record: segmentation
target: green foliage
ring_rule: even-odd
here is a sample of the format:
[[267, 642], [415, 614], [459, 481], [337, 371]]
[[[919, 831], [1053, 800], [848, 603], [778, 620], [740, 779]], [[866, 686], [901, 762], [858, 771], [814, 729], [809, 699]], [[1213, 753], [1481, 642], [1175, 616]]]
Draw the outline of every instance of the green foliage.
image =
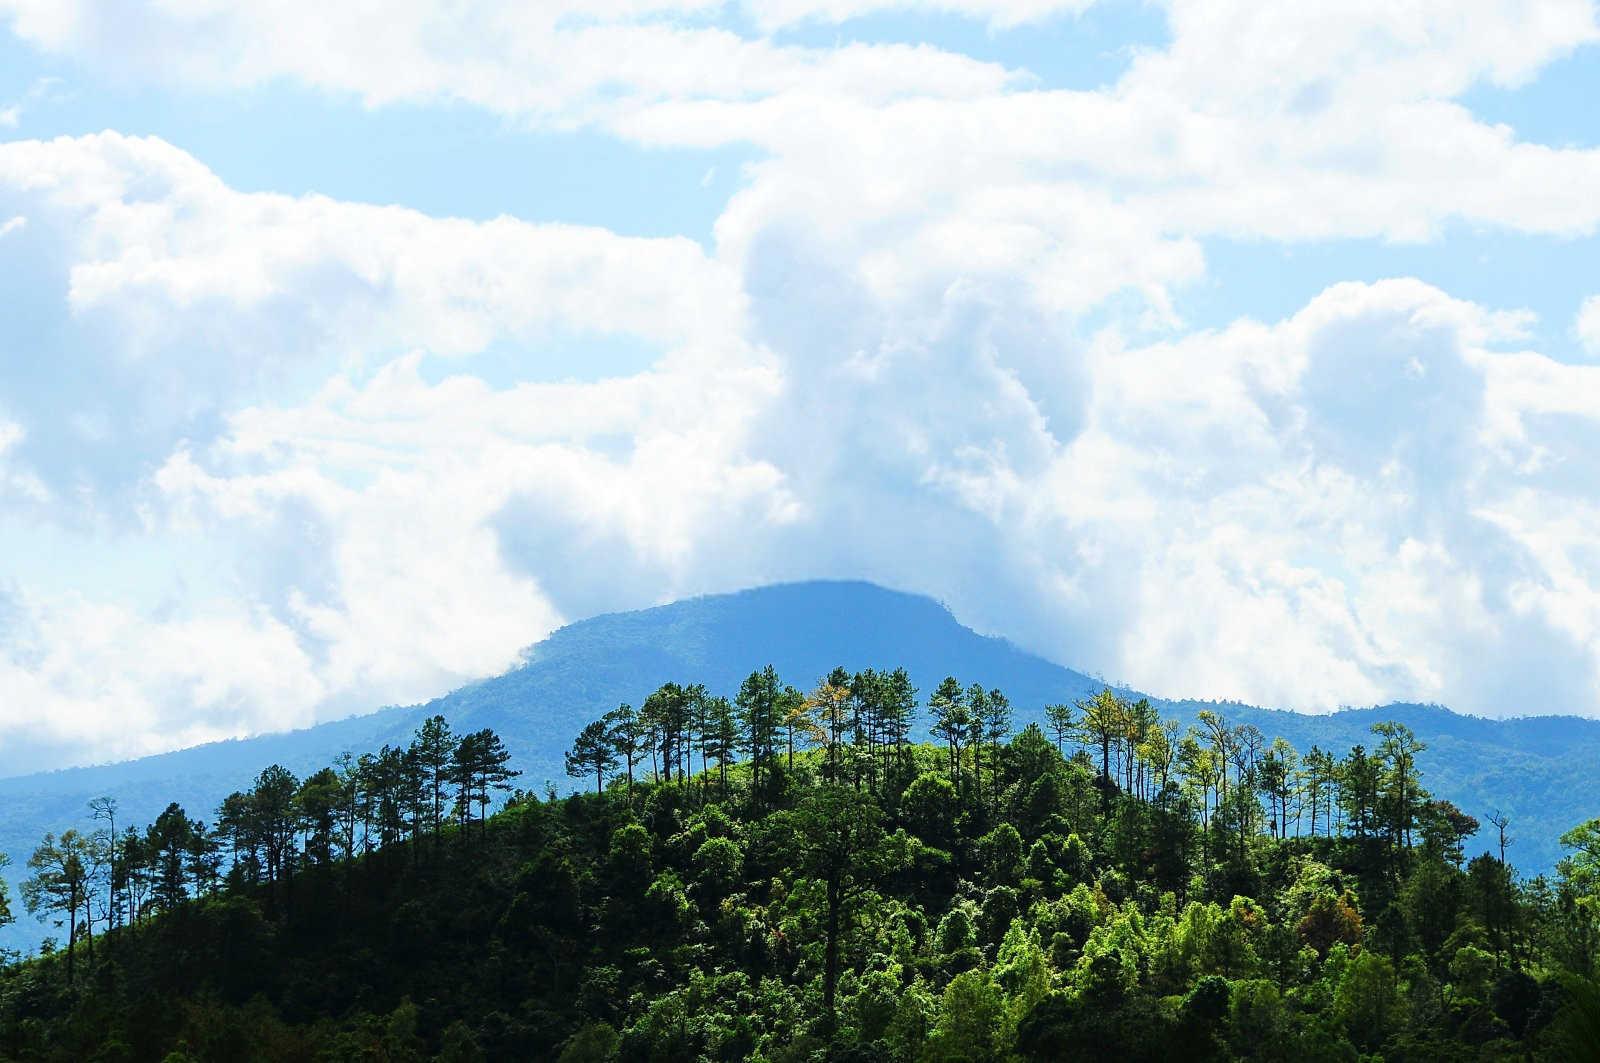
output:
[[1572, 1057], [1593, 1013], [1600, 820], [1573, 830], [1559, 881], [1523, 880], [1492, 855], [1463, 860], [1464, 815], [1427, 794], [1425, 749], [1402, 727], [1377, 727], [1375, 749], [1305, 755], [1210, 712], [1188, 736], [1110, 691], [1056, 715], [1057, 736], [1029, 727], [1005, 742], [1010, 703], [1001, 692], [949, 680], [936, 691], [939, 745], [912, 745], [906, 731], [911, 693], [903, 672], [830, 672], [807, 698], [767, 668], [749, 675], [732, 702], [695, 685], [670, 684], [581, 728], [572, 761], [595, 792], [544, 800], [519, 792], [493, 817], [485, 813], [509, 782], [499, 736], [479, 730], [457, 737], [441, 717], [425, 719], [413, 740], [297, 776], [276, 764], [222, 804], [210, 828], [173, 803], [147, 827], [114, 826], [115, 807], [96, 807], [96, 829], [47, 836], [34, 854], [23, 899], [63, 923], [64, 947], [0, 971], [0, 1057], [21, 1059], [758, 1060], [1298, 1059]]

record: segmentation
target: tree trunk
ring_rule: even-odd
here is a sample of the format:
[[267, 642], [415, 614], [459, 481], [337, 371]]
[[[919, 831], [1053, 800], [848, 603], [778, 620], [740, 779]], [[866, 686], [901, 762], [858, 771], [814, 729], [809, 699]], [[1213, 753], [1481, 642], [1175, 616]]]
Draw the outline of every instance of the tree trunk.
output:
[[837, 880], [830, 879], [827, 885], [827, 907], [824, 985], [825, 1027], [827, 1036], [831, 1041], [836, 1025], [835, 1003], [839, 964], [838, 941], [842, 902], [842, 890]]
[[87, 958], [91, 974], [94, 968], [93, 921], [90, 897], [86, 894], [84, 899], [85, 921], [85, 935]]
[[67, 960], [67, 979], [69, 987], [74, 984], [74, 968], [75, 948], [77, 933], [77, 903], [76, 888], [74, 888], [69, 899], [69, 936]]
[[975, 799], [981, 810], [982, 796], [981, 771], [981, 759], [982, 745], [981, 740], [972, 744]]

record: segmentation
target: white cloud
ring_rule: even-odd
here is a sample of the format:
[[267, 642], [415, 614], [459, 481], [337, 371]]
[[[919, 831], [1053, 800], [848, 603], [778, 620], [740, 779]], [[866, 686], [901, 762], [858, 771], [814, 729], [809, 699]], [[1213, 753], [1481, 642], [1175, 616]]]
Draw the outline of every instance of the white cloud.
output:
[[[1600, 152], [1529, 144], [1458, 103], [1475, 84], [1516, 85], [1596, 34], [1587, 2], [1296, 6], [1174, 0], [1171, 47], [1139, 55], [1115, 86], [1079, 93], [931, 47], [798, 48], [716, 27], [717, 4], [649, 0], [562, 11], [501, 4], [449, 23], [423, 4], [390, 5], [383, 22], [322, 7], [0, 2], [25, 40], [125, 74], [223, 90], [285, 79], [381, 104], [452, 99], [527, 121], [593, 125], [659, 147], [751, 141], [761, 149], [716, 225], [715, 246], [504, 218], [480, 223], [304, 196], [240, 193], [172, 144], [117, 135], [0, 144], [0, 218], [13, 217], [0, 244], [0, 291], [12, 305], [52, 305], [63, 348], [1, 366], [0, 476], [44, 537], [56, 523], [224, 543], [225, 574], [168, 602], [123, 604], [15, 587], [0, 668], [8, 703], [50, 706], [52, 722], [10, 720], [34, 742], [121, 753], [422, 697], [501, 666], [562, 618], [780, 578], [860, 575], [937, 594], [984, 627], [1162, 693], [1220, 695], [1313, 708], [1399, 697], [1439, 699], [1470, 710], [1586, 709], [1600, 691], [1600, 576], [1583, 533], [1599, 505], [1600, 371], [1529, 352], [1531, 316], [1465, 302], [1415, 280], [1333, 285], [1284, 320], [1186, 332], [1173, 298], [1204, 279], [1206, 238], [1428, 240], [1453, 223], [1579, 237], [1600, 223]], [[605, 374], [545, 352], [621, 334], [654, 353], [648, 368]], [[902, 6], [800, 0], [755, 12], [768, 29]], [[1000, 25], [1067, 14], [1081, 5], [921, 4]], [[126, 734], [108, 739], [117, 702], [134, 706]], [[1600, 333], [1586, 303], [1576, 335]]]
[[1525, 324], [1410, 280], [1333, 287], [1291, 318], [1136, 347], [1109, 335], [1073, 356], [1086, 401], [1075, 419], [1043, 417], [1039, 400], [1001, 360], [1019, 346], [995, 343], [994, 322], [954, 308], [916, 348], [818, 360], [816, 335], [776, 349], [782, 376], [754, 366], [742, 380], [690, 371], [584, 385], [490, 387], [467, 376], [428, 385], [409, 356], [360, 386], [336, 382], [301, 407], [245, 410], [207, 454], [178, 453], [156, 479], [174, 518], [272, 540], [286, 511], [326, 555], [327, 584], [294, 591], [286, 611], [327, 657], [321, 675], [332, 688], [411, 690], [510, 660], [525, 633], [573, 613], [798, 575], [856, 574], [931, 590], [983, 625], [1163, 693], [1226, 695], [1315, 709], [1394, 698], [1438, 699], [1481, 712], [1585, 706], [1600, 690], [1600, 579], [1575, 514], [1600, 505], [1579, 466], [1595, 457], [1557, 417], [1575, 418], [1600, 446], [1600, 370], [1509, 351]]
[[215, 602], [187, 617], [163, 619], [120, 605], [75, 596], [45, 598], [22, 591], [0, 597], [0, 620], [4, 621], [5, 647], [0, 656], [0, 727], [8, 737], [3, 766], [12, 773], [47, 764], [92, 762], [129, 757], [221, 738], [308, 723], [325, 690], [294, 633], [260, 609], [241, 602]]
[[1010, 28], [1041, 21], [1064, 14], [1078, 14], [1094, 6], [1097, 0], [765, 0], [746, 5], [759, 25], [771, 31], [807, 22], [836, 24], [876, 13], [887, 12], [952, 14], [980, 20], [993, 27]]
[[1600, 357], [1600, 296], [1591, 296], [1585, 300], [1581, 306], [1575, 321], [1574, 328], [1580, 343], [1591, 356]]
[[[61, 234], [73, 259], [65, 280], [71, 308], [79, 315], [105, 314], [113, 319], [122, 344], [136, 354], [197, 339], [173, 331], [195, 323], [233, 330], [213, 338], [230, 355], [262, 360], [269, 344], [298, 354], [392, 350], [415, 344], [446, 354], [477, 351], [497, 334], [537, 337], [558, 326], [586, 332], [632, 333], [676, 346], [708, 346], [727, 340], [737, 324], [741, 301], [733, 279], [687, 239], [629, 239], [595, 228], [500, 219], [484, 222], [432, 218], [412, 210], [335, 202], [323, 197], [236, 193], [192, 157], [159, 140], [106, 133], [80, 138], [0, 144], [0, 203], [14, 204]], [[314, 323], [305, 334], [287, 334], [273, 322], [283, 317]]]
[[[717, 539], [730, 543], [794, 519], [798, 509], [777, 469], [741, 455], [742, 440], [774, 387], [767, 371], [662, 373], [596, 384], [522, 385], [497, 391], [468, 376], [429, 385], [418, 376], [419, 356], [408, 356], [384, 368], [362, 387], [337, 379], [305, 405], [289, 409], [249, 408], [234, 417], [225, 436], [202, 456], [180, 450], [156, 475], [155, 482], [170, 518], [279, 551], [287, 534], [300, 537], [277, 607], [317, 658], [319, 682], [342, 703], [415, 700], [511, 665], [524, 646], [562, 621], [564, 608], [605, 600], [620, 572], [636, 576], [629, 592], [673, 597], [704, 577], [698, 565]], [[598, 438], [616, 435], [627, 441], [617, 448]], [[574, 570], [608, 572], [601, 582]]]
[[[419, 1], [388, 5], [382, 20], [301, 0], [273, 6], [128, 5], [99, 0], [0, 0], [17, 35], [39, 47], [125, 74], [220, 90], [285, 79], [362, 99], [370, 105], [456, 100], [515, 118], [564, 126], [590, 124], [656, 145], [708, 145], [750, 140], [775, 156], [757, 180], [786, 188], [835, 166], [838, 226], [863, 224], [877, 207], [926, 216], [930, 232], [968, 218], [1019, 217], [1059, 197], [1136, 212], [1140, 228], [1176, 238], [1212, 234], [1294, 240], [1375, 236], [1393, 240], [1427, 239], [1453, 221], [1562, 235], [1593, 233], [1600, 209], [1583, 191], [1600, 180], [1600, 150], [1550, 147], [1519, 140], [1514, 129], [1481, 122], [1457, 100], [1476, 84], [1520, 86], [1550, 62], [1600, 39], [1591, 0], [1427, 0], [1400, 8], [1379, 2], [1266, 5], [1235, 0], [1175, 0], [1166, 7], [1171, 44], [1139, 52], [1120, 81], [1098, 92], [1051, 91], [1031, 75], [926, 46], [890, 43], [819, 49], [736, 33], [716, 23], [721, 7], [694, 0], [566, 6], [482, 4], [467, 18]], [[793, 0], [744, 11], [766, 33], [800, 22], [840, 22], [881, 10], [945, 11], [1003, 26], [1076, 12], [1087, 2]], [[1043, 218], [1026, 229], [1052, 235], [1063, 219]]]
[[[238, 731], [424, 697], [505, 666], [585, 597], [570, 590], [560, 608], [540, 584], [547, 558], [508, 559], [501, 539], [520, 534], [516, 513], [536, 512], [545, 554], [577, 550], [552, 528], [637, 560], [665, 596], [684, 555], [749, 519], [785, 522], [795, 513], [779, 472], [742, 454], [746, 431], [779, 384], [769, 358], [747, 341], [738, 277], [685, 239], [626, 239], [602, 230], [496, 220], [479, 224], [325, 200], [235, 193], [187, 155], [161, 142], [109, 135], [0, 145], [0, 204], [27, 211], [29, 240], [14, 249], [15, 276], [37, 277], [54, 267], [72, 326], [96, 325], [70, 388], [36, 392], [0, 437], [0, 477], [27, 456], [53, 456], [56, 505], [34, 507], [38, 525], [85, 519], [157, 538], [182, 533], [233, 544], [225, 591], [256, 603], [257, 613], [218, 624], [161, 621], [150, 638], [290, 638], [310, 680], [248, 698], [160, 665], [180, 658], [150, 646], [148, 666], [131, 677], [171, 703], [148, 726], [167, 727], [187, 703], [195, 721]], [[644, 375], [611, 379], [568, 361], [541, 366], [537, 354], [518, 360], [518, 373], [551, 379], [497, 390], [468, 375], [427, 382], [421, 369], [494, 347], [529, 348], [615, 333], [634, 335], [659, 354]], [[119, 628], [137, 619], [102, 603], [61, 604], [20, 587], [38, 646], [67, 630], [75, 609], [107, 609]], [[205, 419], [149, 417], [137, 390], [154, 382], [160, 400], [169, 381], [224, 422], [190, 443]], [[65, 684], [74, 669], [26, 665], [11, 657], [14, 685], [65, 701], [89, 688]], [[74, 443], [102, 478], [98, 486], [31, 437], [81, 420]], [[260, 380], [311, 373], [328, 383], [308, 400], [263, 401]], [[72, 413], [100, 402], [130, 410], [128, 420], [97, 424]], [[102, 650], [59, 646], [63, 662], [83, 654], [83, 676], [103, 673]], [[175, 605], [178, 616], [213, 607], [192, 591]], [[402, 342], [421, 349], [396, 358]]]
[[334, 7], [296, 0], [267, 7], [153, 4], [134, 6], [100, 0], [3, 0], [0, 16], [9, 12], [14, 33], [37, 47], [135, 76], [211, 88], [238, 88], [287, 77], [318, 89], [357, 96], [371, 107], [400, 102], [458, 101], [513, 115], [557, 122], [587, 121], [653, 100], [691, 98], [732, 100], [819, 87], [857, 97], [886, 98], [913, 91], [960, 95], [992, 90], [1006, 79], [1003, 70], [961, 56], [917, 47], [814, 49], [779, 46], [720, 28], [706, 18], [719, 7], [699, 0], [648, 0], [642, 3], [530, 5], [499, 0], [462, 12], [415, 0], [387, 5], [377, 20], [366, 9]]
[[[643, 349], [668, 362], [739, 362], [752, 356], [742, 340], [744, 301], [735, 272], [710, 259], [691, 239], [626, 239], [599, 228], [531, 224], [504, 217], [480, 223], [326, 199], [235, 192], [192, 157], [161, 141], [107, 133], [75, 139], [0, 143], [0, 216], [25, 217], [0, 244], [0, 286], [16, 304], [58, 308], [57, 349], [0, 367], [0, 388], [11, 378], [27, 388], [28, 425], [39, 475], [81, 501], [127, 510], [134, 500], [115, 491], [163, 460], [181, 439], [212, 432], [224, 412], [322, 378], [341, 364], [360, 372], [416, 347], [454, 358], [496, 345], [529, 352], [520, 368], [538, 377], [540, 352], [612, 336], [634, 337]], [[565, 360], [543, 370], [557, 377], [599, 373]]]
[[[1061, 500], [1053, 531], [1099, 543], [1098, 567], [1133, 571], [1134, 606], [1119, 604], [1115, 576], [1098, 599], [1119, 618], [1109, 627], [1119, 671], [1172, 694], [1200, 687], [1257, 701], [1326, 707], [1394, 698], [1448, 699], [1459, 706], [1490, 711], [1509, 688], [1505, 677], [1482, 674], [1487, 647], [1532, 635], [1510, 629], [1495, 605], [1528, 570], [1482, 520], [1480, 507], [1501, 503], [1519, 482], [1517, 456], [1486, 444], [1487, 404], [1497, 392], [1495, 375], [1521, 375], [1487, 346], [1518, 336], [1520, 322], [1455, 300], [1413, 280], [1332, 287], [1292, 318], [1271, 327], [1248, 322], [1154, 347], [1102, 350], [1090, 428], [1067, 448], [1042, 499]], [[1571, 645], [1573, 684], [1560, 692], [1592, 691], [1600, 681], [1600, 644]], [[1555, 364], [1531, 355], [1541, 370]]]

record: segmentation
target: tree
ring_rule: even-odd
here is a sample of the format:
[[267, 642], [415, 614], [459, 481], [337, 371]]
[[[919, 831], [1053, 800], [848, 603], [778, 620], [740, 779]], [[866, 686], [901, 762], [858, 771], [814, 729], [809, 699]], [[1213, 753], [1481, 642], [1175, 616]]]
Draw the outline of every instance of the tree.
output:
[[888, 676], [870, 668], [856, 673], [851, 679], [852, 739], [855, 754], [852, 758], [853, 780], [859, 787], [864, 773], [868, 788], [877, 793], [880, 770], [880, 752], [884, 747], [884, 721], [887, 711], [889, 688]]
[[824, 678], [807, 698], [804, 704], [816, 718], [821, 728], [827, 755], [825, 768], [829, 781], [838, 781], [843, 744], [842, 737], [847, 717], [847, 709], [851, 699], [850, 677], [842, 667], [837, 667]]
[[698, 696], [703, 690], [668, 681], [647, 697], [640, 712], [653, 723], [660, 749], [663, 774], [669, 782], [685, 780], [691, 767], [694, 742], [693, 730], [695, 706]]
[[998, 774], [1003, 741], [1010, 735], [1012, 722], [1012, 712], [1010, 700], [1000, 689], [994, 688], [988, 692], [986, 710], [983, 716], [983, 736], [988, 742], [992, 751], [994, 770]]
[[179, 805], [171, 802], [146, 831], [145, 847], [154, 864], [152, 900], [161, 911], [171, 911], [188, 897], [187, 883], [191, 855], [199, 845], [199, 831]]
[[908, 672], [903, 668], [897, 668], [885, 678], [880, 713], [885, 745], [890, 755], [903, 764], [917, 707], [917, 690], [911, 683]]
[[629, 703], [622, 703], [603, 718], [609, 729], [609, 741], [625, 767], [628, 792], [632, 793], [634, 781], [634, 767], [641, 758], [646, 737], [646, 728], [642, 725], [639, 715]]
[[1101, 753], [1100, 775], [1102, 790], [1102, 810], [1109, 807], [1110, 790], [1114, 786], [1110, 773], [1110, 755], [1112, 746], [1123, 733], [1127, 713], [1125, 703], [1109, 689], [1105, 688], [1091, 699], [1079, 704], [1080, 715], [1078, 725], [1079, 733], [1086, 744], [1099, 746]]
[[124, 828], [118, 848], [121, 858], [120, 865], [113, 869], [118, 878], [118, 889], [126, 899], [129, 924], [137, 922], [147, 909], [150, 883], [150, 860], [146, 852], [142, 834], [129, 826]]
[[693, 770], [692, 745], [698, 744], [701, 759], [700, 770], [702, 777], [701, 793], [703, 798], [708, 781], [705, 777], [707, 773], [710, 741], [708, 734], [713, 713], [713, 699], [704, 685], [696, 683], [685, 688], [690, 735], [687, 741], [690, 746], [688, 759], [690, 770]]
[[787, 768], [792, 771], [797, 747], [803, 749], [827, 744], [827, 730], [820, 721], [819, 705], [814, 696], [792, 697], [785, 693], [780, 699], [778, 712], [781, 724], [786, 734]]
[[1277, 738], [1261, 760], [1259, 783], [1271, 806], [1271, 823], [1273, 835], [1281, 839], [1287, 837], [1289, 800], [1294, 788], [1293, 783], [1297, 769], [1298, 757], [1292, 746], [1285, 739]]
[[937, 1061], [984, 1063], [1005, 1058], [1001, 1047], [1006, 1027], [1003, 996], [987, 970], [970, 970], [957, 975], [946, 988], [943, 996], [940, 1020], [932, 1033], [929, 1058]]
[[591, 774], [595, 777], [596, 795], [603, 792], [604, 774], [617, 766], [618, 760], [610, 730], [603, 718], [587, 724], [576, 737], [572, 749], [565, 754], [566, 774], [577, 779]]
[[295, 814], [305, 834], [304, 849], [307, 856], [320, 868], [332, 863], [344, 796], [343, 785], [339, 775], [333, 768], [322, 768], [306, 778], [295, 795]]
[[973, 779], [973, 790], [976, 804], [981, 808], [982, 796], [982, 757], [986, 731], [986, 722], [990, 709], [988, 692], [977, 682], [968, 687], [965, 695], [966, 711], [966, 728], [965, 743], [972, 753]]
[[452, 776], [458, 788], [458, 802], [467, 821], [471, 819], [471, 805], [478, 805], [480, 826], [486, 828], [487, 809], [493, 800], [491, 791], [506, 792], [511, 789], [511, 781], [520, 775], [520, 771], [508, 767], [512, 756], [499, 735], [491, 729], [485, 728], [464, 736], [458, 744]]
[[943, 740], [946, 744], [950, 777], [959, 790], [960, 783], [960, 759], [961, 747], [968, 729], [968, 718], [965, 701], [966, 694], [955, 677], [948, 677], [941, 682], [929, 699], [929, 708], [934, 717], [931, 732], [934, 736]]
[[453, 734], [444, 717], [436, 714], [427, 718], [416, 732], [414, 745], [416, 762], [421, 772], [431, 804], [431, 829], [436, 836], [439, 832], [444, 810], [444, 795], [449, 788], [451, 772], [458, 740]]
[[78, 936], [78, 913], [83, 901], [88, 872], [88, 838], [69, 828], [59, 838], [48, 832], [27, 862], [32, 875], [22, 883], [22, 894], [27, 911], [37, 916], [54, 913], [66, 916], [69, 929], [66, 960], [66, 974], [69, 987], [74, 981], [74, 957]]
[[1368, 755], [1364, 747], [1358, 744], [1352, 748], [1340, 765], [1339, 774], [1339, 796], [1348, 829], [1357, 840], [1364, 840], [1374, 832], [1374, 818], [1379, 799], [1381, 784], [1381, 763]]
[[743, 681], [735, 702], [745, 729], [745, 742], [751, 758], [752, 797], [759, 808], [762, 801], [762, 780], [773, 753], [776, 733], [782, 721], [785, 708], [789, 701], [773, 666], [769, 664], [763, 669], [752, 673]]
[[1201, 733], [1207, 741], [1216, 763], [1219, 799], [1228, 792], [1228, 782], [1227, 765], [1233, 757], [1233, 747], [1235, 730], [1228, 725], [1224, 717], [1210, 710], [1202, 710], [1196, 715], [1201, 727]]
[[1381, 739], [1377, 752], [1385, 763], [1383, 806], [1391, 841], [1391, 847], [1396, 853], [1403, 846], [1409, 849], [1412, 843], [1412, 831], [1422, 799], [1417, 782], [1416, 756], [1427, 748], [1405, 725], [1392, 721], [1385, 721], [1373, 725], [1371, 731]]
[[192, 821], [193, 843], [186, 856], [186, 872], [197, 894], [206, 894], [215, 890], [219, 884], [221, 863], [220, 838], [216, 832], [209, 830], [203, 821]]
[[1464, 855], [1464, 841], [1479, 830], [1479, 822], [1448, 800], [1431, 800], [1422, 805], [1419, 816], [1419, 824], [1426, 849], [1457, 867], [1461, 865]]
[[1332, 833], [1332, 820], [1331, 809], [1337, 768], [1333, 755], [1314, 744], [1301, 759], [1300, 785], [1310, 812], [1310, 832], [1312, 836], [1317, 836], [1319, 819], [1325, 809], [1327, 813], [1321, 820], [1326, 833]]
[[1123, 764], [1124, 788], [1126, 792], [1144, 795], [1143, 771], [1146, 763], [1140, 752], [1151, 734], [1160, 728], [1160, 715], [1147, 699], [1142, 698], [1132, 704], [1124, 704], [1120, 737], [1122, 745], [1121, 757]]
[[91, 799], [89, 806], [93, 819], [107, 823], [108, 848], [108, 925], [115, 926], [120, 920], [117, 888], [120, 876], [118, 865], [118, 850], [120, 839], [116, 829], [116, 814], [119, 806], [116, 798], [108, 795]]
[[774, 816], [775, 848], [784, 853], [798, 873], [821, 882], [824, 896], [824, 1002], [826, 1029], [831, 1036], [836, 1020], [835, 1007], [839, 968], [839, 945], [844, 916], [858, 897], [888, 874], [908, 863], [911, 843], [902, 830], [890, 835], [884, 830], [878, 806], [871, 796], [849, 787], [829, 783], [812, 788], [794, 811]]
[[298, 821], [294, 798], [300, 787], [297, 778], [283, 766], [274, 764], [261, 772], [248, 796], [248, 815], [263, 849], [267, 874], [269, 900], [275, 904], [281, 882], [283, 896], [287, 897], [287, 883], [283, 881], [297, 831]]
[[[1487, 814], [1486, 818], [1489, 823], [1496, 828], [1499, 852], [1499, 860], [1503, 866], [1506, 862], [1505, 858], [1506, 848], [1515, 840], [1507, 836], [1511, 818], [1498, 808]], [[1568, 836], [1574, 835], [1572, 830], [1561, 838], [1562, 845], [1566, 845]], [[1582, 828], [1574, 828], [1575, 831]]]
[[1386, 958], [1368, 949], [1354, 954], [1345, 965], [1335, 991], [1332, 1006], [1334, 1017], [1345, 1026], [1353, 1043], [1369, 1051], [1377, 1051], [1385, 1042], [1393, 1024], [1399, 1005], [1394, 968]]
[[[11, 908], [9, 886], [5, 878], [0, 877], [0, 929], [14, 921], [15, 917]], [[0, 871], [10, 865], [10, 859], [8, 855], [0, 852]]]
[[718, 762], [719, 788], [724, 794], [727, 790], [727, 769], [729, 764], [737, 755], [739, 747], [739, 735], [737, 719], [733, 705], [727, 698], [718, 696], [710, 701], [708, 717], [709, 726], [706, 738], [708, 752]]
[[1049, 730], [1059, 752], [1064, 755], [1064, 744], [1067, 739], [1077, 734], [1076, 723], [1071, 705], [1064, 703], [1046, 705], [1044, 712]]
[[335, 768], [338, 781], [339, 807], [339, 828], [338, 839], [340, 852], [343, 858], [353, 857], [357, 849], [356, 835], [360, 826], [364, 848], [366, 829], [364, 810], [365, 803], [364, 778], [368, 756], [356, 757], [349, 752], [343, 752], [335, 760]]

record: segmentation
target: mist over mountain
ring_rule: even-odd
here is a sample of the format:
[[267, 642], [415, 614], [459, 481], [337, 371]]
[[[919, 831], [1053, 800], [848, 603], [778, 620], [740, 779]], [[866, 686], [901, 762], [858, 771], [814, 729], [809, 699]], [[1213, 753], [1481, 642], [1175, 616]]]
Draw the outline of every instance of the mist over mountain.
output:
[[[119, 798], [121, 824], [146, 824], [174, 799], [194, 817], [210, 821], [220, 800], [275, 762], [302, 776], [340, 755], [405, 742], [423, 717], [442, 712], [457, 731], [493, 727], [512, 750], [524, 789], [575, 789], [563, 773], [562, 754], [581, 725], [625, 700], [636, 705], [663, 681], [701, 682], [715, 692], [732, 694], [749, 671], [771, 663], [784, 680], [807, 690], [832, 668], [906, 667], [924, 697], [946, 675], [1003, 689], [1014, 704], [1017, 729], [1041, 717], [1043, 705], [1082, 698], [1102, 688], [1102, 681], [1022, 651], [1003, 639], [978, 635], [932, 599], [859, 582], [820, 581], [771, 586], [588, 619], [564, 627], [528, 650], [520, 667], [417, 706], [391, 708], [294, 732], [215, 743], [127, 762], [0, 779], [0, 850], [11, 854], [13, 881], [43, 832], [86, 825], [89, 799], [106, 793]], [[1302, 752], [1315, 743], [1340, 755], [1357, 742], [1372, 746], [1370, 726], [1383, 719], [1406, 723], [1429, 748], [1420, 757], [1424, 786], [1478, 818], [1496, 808], [1512, 817], [1510, 860], [1527, 875], [1550, 871], [1559, 855], [1558, 835], [1600, 810], [1600, 721], [1560, 715], [1489, 721], [1434, 706], [1397, 704], [1317, 716], [1236, 704], [1151, 698], [1165, 714], [1187, 726], [1201, 708], [1212, 708], [1236, 723], [1252, 723], [1269, 737], [1283, 736]], [[25, 916], [0, 941], [15, 947], [33, 945], [44, 930]], [[1482, 833], [1467, 844], [1473, 854], [1489, 846]]]

